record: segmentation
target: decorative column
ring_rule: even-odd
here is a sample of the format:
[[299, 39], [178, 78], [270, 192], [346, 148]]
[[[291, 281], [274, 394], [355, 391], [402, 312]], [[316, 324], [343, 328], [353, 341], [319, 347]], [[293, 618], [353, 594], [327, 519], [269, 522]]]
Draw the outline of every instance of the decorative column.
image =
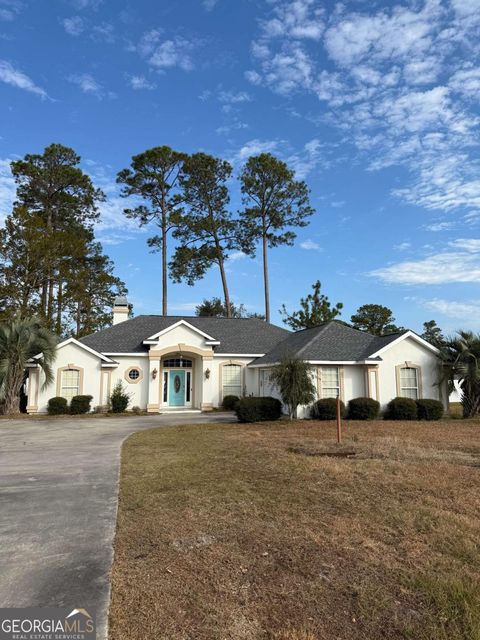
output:
[[161, 373], [161, 361], [159, 357], [152, 354], [149, 355], [149, 372], [148, 387], [147, 410], [148, 413], [158, 413], [160, 410], [160, 391], [162, 384]]
[[200, 407], [202, 411], [211, 411], [213, 408], [213, 358], [210, 354], [209, 356], [203, 355], [201, 360], [202, 376], [202, 398]]

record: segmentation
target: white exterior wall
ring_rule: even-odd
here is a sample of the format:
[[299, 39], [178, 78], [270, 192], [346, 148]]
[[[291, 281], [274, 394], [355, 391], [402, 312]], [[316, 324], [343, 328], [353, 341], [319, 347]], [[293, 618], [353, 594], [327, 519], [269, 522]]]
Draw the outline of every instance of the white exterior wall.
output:
[[100, 403], [101, 359], [85, 350], [72, 343], [70, 343], [60, 348], [57, 352], [57, 358], [53, 366], [55, 377], [54, 382], [46, 388], [42, 389], [45, 380], [42, 372], [39, 376], [39, 381], [37, 413], [46, 413], [48, 400], [57, 395], [57, 389], [58, 369], [72, 365], [83, 370], [83, 384], [79, 391], [79, 395], [91, 395], [93, 399], [91, 404], [92, 408]]
[[[147, 357], [141, 356], [116, 356], [111, 358], [118, 362], [118, 367], [109, 369], [110, 382], [108, 386], [108, 394], [104, 394], [103, 401], [98, 404], [107, 405], [108, 397], [117, 382], [121, 381], [125, 390], [130, 396], [129, 409], [135, 406], [139, 407], [143, 410], [147, 408], [148, 396], [149, 368], [149, 359], [147, 354]], [[142, 379], [138, 382], [130, 381], [126, 373], [132, 367], [136, 368], [140, 371]]]
[[446, 387], [437, 385], [439, 377], [439, 366], [438, 359], [434, 352], [408, 337], [388, 349], [379, 356], [383, 359], [379, 364], [378, 370], [380, 395], [379, 400], [383, 408], [392, 399], [398, 395], [397, 389], [396, 366], [401, 365], [405, 366], [406, 362], [421, 367], [421, 398], [426, 399], [432, 399], [441, 400], [447, 409]]

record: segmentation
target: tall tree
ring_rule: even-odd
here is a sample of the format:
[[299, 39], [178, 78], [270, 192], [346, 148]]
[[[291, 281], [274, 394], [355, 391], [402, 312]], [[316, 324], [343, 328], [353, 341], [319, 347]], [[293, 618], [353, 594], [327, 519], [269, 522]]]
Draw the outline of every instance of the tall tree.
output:
[[404, 329], [394, 324], [395, 320], [390, 309], [382, 305], [374, 304], [365, 304], [358, 308], [355, 314], [351, 316], [352, 327], [379, 336], [397, 332]]
[[203, 153], [196, 153], [185, 160], [180, 181], [182, 189], [183, 209], [178, 218], [178, 226], [172, 234], [180, 242], [170, 263], [172, 278], [177, 282], [184, 280], [190, 285], [204, 276], [208, 269], [215, 265], [219, 267], [224, 297], [225, 309], [228, 317], [232, 316], [230, 298], [226, 274], [225, 263], [231, 251], [240, 249], [245, 245], [241, 243], [238, 222], [233, 219], [227, 208], [230, 200], [227, 184], [232, 172], [232, 166], [227, 162]]
[[75, 276], [68, 279], [64, 292], [64, 309], [68, 326], [75, 337], [81, 337], [110, 326], [111, 322], [111, 312], [116, 295], [126, 295], [127, 291], [124, 283], [113, 274], [113, 262], [103, 253], [101, 244], [91, 239], [87, 244], [85, 254], [75, 263]]
[[45, 386], [53, 382], [53, 375], [52, 366], [56, 357], [56, 337], [35, 318], [17, 319], [0, 324], [0, 404], [1, 412], [5, 414], [14, 414], [20, 412], [20, 392], [24, 379], [27, 362], [35, 356], [40, 356], [34, 361], [39, 365], [45, 376]]
[[339, 316], [344, 305], [340, 302], [333, 306], [330, 302], [328, 297], [321, 293], [321, 283], [318, 279], [312, 286], [313, 292], [300, 300], [300, 309], [289, 314], [284, 304], [280, 312], [283, 317], [283, 322], [288, 325], [294, 330], [311, 328], [332, 320]]
[[440, 349], [444, 347], [446, 343], [446, 339], [443, 334], [441, 329], [434, 320], [431, 320], [423, 323], [423, 328], [424, 330], [421, 336], [422, 338], [434, 346]]
[[292, 229], [294, 227], [305, 227], [308, 223], [308, 218], [315, 212], [309, 203], [309, 190], [305, 182], [296, 180], [294, 172], [282, 161], [267, 152], [249, 158], [240, 177], [244, 208], [241, 215], [246, 237], [250, 244], [260, 240], [262, 248], [266, 322], [270, 322], [270, 304], [268, 266], [268, 248], [284, 245], [292, 245], [296, 236]]
[[186, 154], [175, 151], [168, 146], [155, 147], [133, 157], [130, 168], [126, 168], [118, 173], [117, 182], [124, 185], [121, 195], [125, 197], [132, 196], [139, 196], [146, 203], [130, 209], [125, 209], [125, 213], [128, 218], [137, 220], [141, 227], [153, 223], [158, 227], [160, 233], [148, 238], [147, 242], [154, 252], [160, 252], [162, 264], [162, 315], [168, 315], [168, 267], [167, 263], [168, 249], [168, 235], [176, 227], [180, 197], [179, 188], [183, 165], [186, 158]]
[[11, 162], [11, 168], [17, 187], [17, 199], [15, 206], [42, 220], [45, 235], [49, 241], [49, 251], [45, 254], [43, 279], [40, 290], [39, 313], [49, 327], [53, 327], [56, 298], [59, 294], [58, 281], [65, 255], [65, 243], [61, 241], [64, 236], [82, 235], [83, 231], [90, 228], [99, 215], [97, 204], [106, 197], [99, 189], [95, 189], [89, 176], [79, 168], [80, 158], [73, 149], [57, 144], [52, 144], [45, 149], [43, 154], [27, 154], [23, 160]]
[[[195, 312], [198, 317], [227, 317], [227, 314], [225, 306], [221, 299], [217, 297], [214, 297], [210, 299], [204, 299], [200, 305], [197, 305]], [[256, 313], [251, 313], [247, 311], [244, 304], [235, 305], [234, 303], [231, 303], [231, 317], [236, 318], [255, 318], [265, 320], [263, 315]]]

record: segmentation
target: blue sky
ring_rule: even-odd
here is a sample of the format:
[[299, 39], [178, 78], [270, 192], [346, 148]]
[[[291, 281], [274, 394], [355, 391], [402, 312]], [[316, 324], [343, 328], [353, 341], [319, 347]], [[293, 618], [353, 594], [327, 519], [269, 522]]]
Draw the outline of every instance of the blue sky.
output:
[[[14, 190], [7, 163], [26, 153], [39, 152], [52, 141], [71, 146], [82, 156], [82, 166], [108, 195], [96, 233], [116, 265], [116, 273], [126, 281], [136, 314], [160, 312], [160, 256], [149, 254], [145, 242], [149, 230], [139, 230], [121, 214], [126, 204], [118, 195], [115, 173], [129, 164], [131, 155], [163, 143], [187, 152], [202, 150], [231, 160], [237, 174], [248, 155], [268, 150], [286, 160], [309, 185], [316, 213], [308, 227], [299, 231], [295, 247], [271, 250], [270, 264], [273, 321], [281, 322], [275, 311], [284, 303], [292, 310], [317, 278], [332, 301], [343, 301], [345, 320], [363, 303], [380, 303], [391, 307], [398, 323], [420, 331], [423, 321], [433, 318], [448, 332], [464, 326], [479, 329], [480, 295], [480, 182], [479, 159], [480, 91], [480, 0], [433, 0], [405, 2], [286, 0], [135, 0], [0, 0], [0, 215], [9, 213]], [[234, 253], [228, 265], [231, 296], [252, 311], [262, 311], [263, 292], [260, 262]], [[218, 273], [213, 270], [193, 288], [170, 284], [169, 313], [188, 314], [203, 298], [222, 294]], [[240, 206], [236, 185], [232, 183], [232, 210]]]

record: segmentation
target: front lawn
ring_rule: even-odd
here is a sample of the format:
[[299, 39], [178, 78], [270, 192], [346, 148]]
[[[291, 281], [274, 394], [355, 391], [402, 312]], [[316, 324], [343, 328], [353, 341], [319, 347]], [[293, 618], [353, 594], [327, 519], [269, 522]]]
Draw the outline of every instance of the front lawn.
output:
[[478, 421], [444, 421], [436, 423], [346, 422], [345, 445], [336, 447], [334, 423], [302, 422], [246, 425], [200, 425], [149, 430], [131, 436], [124, 445], [110, 615], [110, 640], [257, 640], [367, 640], [388, 639], [437, 640], [480, 639], [480, 425]]

